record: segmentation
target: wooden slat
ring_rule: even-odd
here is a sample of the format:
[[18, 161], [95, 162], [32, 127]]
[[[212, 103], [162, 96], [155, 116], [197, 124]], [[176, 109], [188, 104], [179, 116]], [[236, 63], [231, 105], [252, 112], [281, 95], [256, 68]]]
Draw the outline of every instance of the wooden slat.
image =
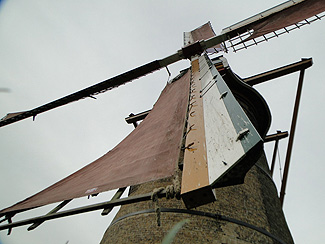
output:
[[205, 131], [202, 100], [200, 97], [200, 90], [202, 89], [200, 84], [199, 59], [192, 60], [192, 78], [191, 91], [189, 105], [188, 127], [187, 131], [188, 131], [185, 144], [188, 148], [185, 149], [184, 158], [184, 164], [182, 180], [182, 186], [181, 195], [185, 204], [189, 209], [215, 200], [215, 198], [209, 183], [205, 137]]

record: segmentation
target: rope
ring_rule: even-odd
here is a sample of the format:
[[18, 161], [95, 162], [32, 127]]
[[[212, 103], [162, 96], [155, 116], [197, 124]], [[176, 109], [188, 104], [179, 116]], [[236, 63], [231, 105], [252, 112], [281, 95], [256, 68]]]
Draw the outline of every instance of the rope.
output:
[[157, 225], [160, 226], [161, 226], [161, 209], [159, 205], [158, 196], [158, 194], [165, 190], [166, 194], [166, 199], [173, 199], [174, 197], [179, 200], [180, 200], [181, 190], [181, 184], [179, 180], [178, 174], [177, 173], [175, 177], [173, 180], [173, 184], [171, 185], [166, 186], [166, 188], [162, 187], [156, 188], [154, 189], [151, 195], [151, 200], [152, 200], [154, 204], [155, 210], [157, 217]]
[[178, 174], [177, 173], [173, 181], [174, 193], [175, 198], [178, 200], [182, 199], [181, 198], [181, 182], [180, 182]]
[[157, 225], [160, 226], [161, 224], [161, 213], [158, 200], [158, 194], [164, 190], [165, 188], [163, 187], [159, 187], [161, 188], [155, 188], [152, 193], [151, 198], [151, 199], [153, 202], [155, 207], [155, 211], [157, 216]]
[[175, 195], [174, 186], [172, 185], [168, 185], [166, 188], [166, 199], [171, 199], [175, 197]]

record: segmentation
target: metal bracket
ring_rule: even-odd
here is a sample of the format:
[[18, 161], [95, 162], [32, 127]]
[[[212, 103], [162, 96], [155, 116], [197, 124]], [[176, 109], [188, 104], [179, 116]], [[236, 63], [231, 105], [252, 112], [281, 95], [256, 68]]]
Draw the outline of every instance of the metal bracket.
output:
[[238, 133], [236, 141], [241, 140], [245, 137], [243, 136], [245, 136], [249, 133], [249, 129], [247, 128], [246, 128], [242, 130]]
[[229, 93], [226, 91], [222, 93], [220, 97], [220, 99], [223, 99], [225, 97], [227, 97], [225, 96]]

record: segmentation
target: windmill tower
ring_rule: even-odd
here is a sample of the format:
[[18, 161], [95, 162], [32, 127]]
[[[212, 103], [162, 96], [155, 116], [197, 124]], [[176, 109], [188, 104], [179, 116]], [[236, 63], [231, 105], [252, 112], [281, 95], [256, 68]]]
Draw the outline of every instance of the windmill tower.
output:
[[[172, 199], [158, 201], [159, 209], [161, 213], [157, 213], [157, 203], [152, 201], [143, 202], [122, 207], [105, 234], [101, 243], [159, 243], [172, 227], [178, 222], [185, 219], [189, 219], [189, 221], [176, 236], [175, 243], [201, 243], [293, 243], [291, 236], [285, 221], [275, 187], [270, 174], [262, 149], [258, 143], [258, 139], [251, 134], [250, 142], [255, 146], [250, 153], [245, 154], [246, 160], [240, 155], [242, 161], [233, 167], [223, 180], [212, 183], [224, 186], [211, 191], [207, 177], [203, 174], [209, 174], [211, 165], [207, 166], [207, 162], [199, 159], [202, 153], [206, 153], [209, 160], [210, 154], [209, 127], [204, 125], [197, 126], [204, 115], [205, 122], [214, 121], [212, 115], [214, 111], [201, 111], [199, 103], [196, 107], [189, 105], [191, 115], [187, 119], [187, 126], [186, 135], [184, 155], [180, 158], [182, 183], [182, 200]], [[207, 95], [205, 101], [221, 101], [216, 84], [222, 89], [223, 78], [231, 84], [236, 78], [230, 69], [217, 59], [214, 66], [210, 66], [211, 74], [206, 74], [210, 70], [206, 62], [207, 55], [192, 59], [191, 77], [193, 78], [191, 88], [196, 85], [198, 93], [189, 95], [199, 98], [201, 93], [201, 98]], [[243, 92], [243, 85], [237, 92], [238, 100], [250, 97], [251, 104], [242, 104], [242, 107], [250, 107], [251, 118], [259, 128], [260, 132], [264, 134], [269, 125], [270, 116], [268, 109], [261, 98], [251, 90]], [[174, 186], [176, 180], [172, 177], [163, 180], [142, 184], [132, 187], [130, 195], [140, 195], [162, 187], [167, 189], [170, 185]], [[227, 168], [232, 158], [227, 158], [227, 153], [232, 146], [227, 144], [227, 151], [223, 154], [224, 158], [221, 165], [214, 166]], [[189, 70], [185, 75], [175, 82], [175, 86], [185, 86], [181, 83], [190, 77]], [[208, 84], [217, 70], [215, 66], [219, 67], [218, 81], [214, 84]], [[243, 178], [252, 161], [256, 165], [248, 171], [244, 184], [237, 185]], [[231, 99], [230, 89], [227, 95], [230, 99], [225, 103], [231, 106], [236, 106], [235, 101]], [[216, 128], [220, 136], [223, 130], [232, 131], [229, 127], [220, 129], [224, 125], [220, 124]], [[218, 100], [209, 98], [214, 93], [218, 94]], [[197, 87], [202, 83], [208, 85], [206, 89]], [[242, 114], [246, 124], [251, 122]], [[223, 143], [230, 140], [222, 138]], [[201, 129], [203, 128], [207, 129], [204, 133]], [[199, 63], [203, 68], [199, 70]], [[236, 152], [231, 152], [232, 157]], [[215, 116], [223, 116], [222, 113]], [[224, 124], [228, 126], [231, 122]], [[200, 117], [195, 117], [201, 113]], [[210, 175], [210, 179], [215, 176]], [[159, 221], [159, 226], [155, 223]], [[202, 145], [203, 140], [206, 144]], [[223, 153], [219, 151], [219, 155]]]
[[[28, 117], [32, 117], [36, 116], [36, 114], [43, 112], [56, 106], [62, 105], [72, 101], [75, 100], [79, 99], [86, 96], [90, 96], [97, 93], [97, 92], [101, 92], [112, 87], [117, 86], [126, 82], [132, 79], [136, 78], [145, 74], [152, 71], [165, 66], [177, 60], [181, 57], [182, 58], [188, 58], [192, 59], [192, 57], [199, 54], [199, 53], [196, 52], [202, 52], [201, 48], [205, 49], [202, 44], [204, 44], [209, 47], [212, 47], [220, 43], [220, 39], [215, 42], [211, 44], [211, 39], [209, 42], [208, 40], [204, 42], [195, 43], [191, 45], [187, 48], [182, 49], [182, 53], [178, 52], [177, 54], [169, 56], [166, 59], [160, 60], [157, 62], [153, 62], [147, 65], [145, 65], [141, 67], [126, 73], [116, 78], [113, 78], [105, 82], [100, 84], [76, 93], [63, 99], [61, 99], [53, 103], [48, 104], [39, 108], [23, 113], [17, 115], [17, 114], [9, 116], [4, 120], [3, 119], [4, 124], [8, 122], [12, 119], [12, 121], [16, 120], [17, 119], [22, 119]], [[226, 179], [229, 175], [229, 181], [223, 178], [222, 180], [218, 178], [215, 179], [210, 182], [210, 180], [203, 191], [202, 192], [199, 188], [197, 192], [196, 189], [193, 190], [195, 194], [199, 192], [199, 195], [193, 199], [197, 199], [201, 196], [204, 196], [204, 194], [207, 194], [208, 198], [203, 201], [203, 206], [205, 206], [209, 208], [208, 206], [218, 204], [218, 196], [217, 192], [213, 192], [218, 190], [211, 190], [208, 188], [214, 188], [218, 183], [223, 182], [221, 185], [223, 184], [227, 185], [232, 183], [228, 182], [231, 181], [237, 181], [233, 183], [239, 183], [240, 179], [241, 179], [239, 175], [238, 177], [233, 171], [235, 170], [227, 171], [223, 176], [227, 176]], [[90, 195], [91, 194], [96, 194], [99, 192], [109, 189], [109, 187], [111, 187], [110, 189], [119, 188], [117, 187], [122, 187], [125, 185], [120, 185], [116, 184], [116, 185], [105, 186], [103, 189], [99, 189], [99, 187], [98, 186], [90, 187], [83, 189], [83, 191], [77, 192], [69, 192], [72, 193], [72, 197], [77, 197], [82, 196], [86, 194]], [[40, 205], [47, 204], [47, 202], [44, 202], [44, 198], [47, 201], [58, 201], [58, 199], [51, 199], [47, 197], [43, 197], [39, 195], [39, 202], [35, 203], [37, 204], [33, 206], [31, 205], [27, 205], [30, 203], [25, 202], [22, 204], [28, 204], [24, 206], [19, 210], [17, 209], [18, 205], [14, 206], [15, 210], [12, 207], [10, 211], [8, 211], [9, 209], [6, 210], [2, 213], [6, 213], [8, 220], [11, 218], [9, 213], [19, 212], [21, 210], [31, 208]], [[139, 182], [137, 177], [130, 182], [128, 182], [128, 185], [140, 184], [140, 186], [136, 187], [133, 187], [133, 189], [131, 195], [135, 196], [139, 196], [140, 193], [142, 188], [143, 193], [147, 193], [148, 187], [147, 190], [143, 184], [142, 186], [141, 183], [148, 181], [148, 179], [143, 179]], [[202, 62], [204, 62], [199, 59], [203, 57], [205, 56], [200, 57], [200, 58], [196, 57], [195, 56], [196, 60], [192, 60], [192, 64], [191, 71], [190, 80], [194, 80], [195, 73], [202, 70], [204, 65], [202, 63], [202, 67], [198, 68], [197, 66]], [[152, 208], [150, 209], [155, 209], [155, 205], [159, 206], [162, 212], [160, 216], [161, 220], [161, 226], [163, 226], [164, 213], [168, 212], [162, 209], [167, 207], [170, 202], [166, 201], [166, 203], [162, 201], [158, 201], [160, 203], [152, 202]], [[258, 130], [259, 123], [254, 123], [254, 114], [256, 117], [256, 114], [249, 110], [251, 109], [254, 110], [253, 107], [249, 107], [250, 109], [246, 109], [246, 114], [251, 116], [248, 116], [251, 122], [262, 137], [264, 137], [262, 130]], [[164, 177], [158, 175], [158, 179], [160, 177], [165, 178], [164, 183], [157, 182], [157, 186], [154, 186], [155, 188], [159, 188], [162, 186], [171, 185], [171, 182], [169, 182], [165, 179], [174, 180], [178, 181], [177, 180], [174, 173], [171, 179], [167, 177], [166, 179], [166, 174], [171, 174], [169, 173], [165, 173]], [[176, 144], [180, 147], [177, 149], [183, 149], [180, 151], [184, 151], [184, 154], [189, 151], [193, 149], [197, 149], [192, 145], [194, 144], [184, 142], [184, 147], [180, 146], [182, 141], [178, 139], [180, 143]], [[184, 198], [182, 198], [185, 203], [190, 208], [194, 206], [198, 206], [202, 204], [200, 201], [191, 206], [191, 197], [189, 196], [186, 201], [185, 193], [184, 192], [182, 193], [183, 197]], [[241, 162], [244, 162], [240, 156], [240, 160], [236, 160], [230, 163], [236, 163], [236, 165], [231, 165], [228, 161], [224, 161], [226, 167], [226, 163], [232, 169], [236, 167], [238, 165], [239, 168]], [[239, 130], [241, 131], [238, 131], [237, 136], [235, 139], [239, 139], [236, 141], [241, 141], [241, 138], [245, 138], [247, 135], [247, 130], [242, 130], [244, 131]], [[185, 132], [189, 137], [193, 131], [189, 133], [188, 132], [190, 131], [183, 129], [185, 130], [180, 130], [181, 126], [177, 131], [173, 131], [173, 133], [169, 133], [176, 136], [177, 133], [181, 133], [182, 136]], [[183, 77], [185, 80], [186, 75], [189, 76], [189, 73], [185, 73], [187, 74], [183, 74], [183, 76], [171, 83], [171, 86], [176, 86], [182, 79]], [[220, 222], [222, 221], [227, 222], [226, 218], [231, 219], [231, 217], [227, 216], [223, 216], [223, 212], [220, 212], [218, 216]], [[260, 144], [258, 139], [255, 144], [252, 145], [252, 150], [256, 150], [256, 156], [260, 148], [258, 147]], [[210, 84], [209, 85], [210, 80], [206, 83], [207, 87], [203, 86], [200, 90], [209, 89], [209, 93], [206, 94], [210, 94], [213, 88], [209, 88], [214, 83]], [[210, 61], [215, 65], [219, 66], [218, 65], [213, 63], [215, 61], [220, 64], [220, 60], [213, 60], [207, 61], [209, 59], [206, 59], [206, 62], [205, 66], [208, 67], [212, 67], [210, 63], [209, 64]], [[236, 231], [230, 228], [222, 226], [225, 223], [221, 223], [219, 230], [223, 228], [225, 230], [232, 232]], [[132, 215], [130, 218], [125, 218], [122, 220], [116, 221], [113, 226], [127, 220], [134, 219]], [[282, 233], [283, 234], [278, 234], [285, 240], [290, 243], [290, 237], [286, 237], [286, 235]], [[248, 164], [251, 164], [248, 168], [244, 167], [244, 172], [248, 170], [252, 165], [256, 161], [252, 161], [248, 160]], [[145, 121], [149, 121], [154, 119], [152, 119], [152, 115], [151, 113], [151, 118], [150, 116], [145, 120], [141, 126], [142, 128], [146, 125]], [[150, 213], [144, 213], [149, 216], [149, 215], [159, 219], [159, 215], [153, 214], [149, 212]], [[145, 184], [149, 184], [149, 192], [153, 191], [153, 186], [151, 183], [147, 183]], [[232, 89], [231, 92], [235, 94], [235, 99], [240, 99], [238, 98], [242, 94], [236, 94], [235, 93]], [[210, 197], [213, 197], [217, 199], [214, 203], [209, 203], [207, 202], [212, 201]], [[222, 65], [225, 69], [228, 67], [222, 59], [221, 61]], [[225, 96], [223, 92], [219, 94], [221, 99], [221, 95], [223, 95], [227, 98], [230, 93], [229, 91], [227, 96], [226, 94]], [[215, 207], [210, 207], [211, 212], [215, 214]], [[164, 194], [164, 192], [156, 192], [157, 196], [160, 196]], [[61, 200], [65, 199], [66, 200], [68, 196], [59, 196]], [[184, 214], [183, 216], [179, 215], [182, 219], [184, 216], [188, 216], [189, 212], [185, 213], [181, 213]], [[231, 36], [229, 32], [228, 31], [227, 35], [223, 35], [222, 39], [223, 38], [227, 36], [231, 38]], [[191, 128], [190, 126], [193, 124], [187, 124], [187, 129]], [[255, 40], [255, 36], [254, 36], [249, 40], [254, 41]], [[49, 195], [55, 196], [51, 193], [51, 189], [49, 189]], [[185, 124], [185, 120], [180, 119], [180, 125], [183, 121]], [[126, 216], [122, 215], [123, 211], [123, 210], [121, 210], [120, 217]], [[40, 222], [41, 219], [37, 219], [39, 220], [35, 220], [32, 222]], [[184, 112], [183, 115], [185, 114], [189, 115], [186, 117], [191, 117], [191, 115]], [[184, 170], [185, 172], [187, 166], [184, 163]], [[241, 103], [240, 105], [244, 107], [245, 107], [245, 103]], [[181, 103], [180, 105], [179, 103], [179, 109], [183, 108]], [[263, 164], [262, 162], [259, 169], [262, 168], [263, 170]], [[216, 75], [210, 75], [210, 79], [215, 77], [214, 76]], [[233, 205], [231, 208], [233, 212], [235, 208]], [[285, 229], [285, 224], [284, 227], [280, 227], [281, 230]], [[109, 83], [110, 87], [106, 87], [107, 83]], [[137, 133], [140, 133], [140, 127], [137, 131]], [[267, 216], [268, 217], [264, 217], [264, 219], [272, 218]], [[155, 108], [158, 107], [158, 101], [155, 107]], [[68, 191], [64, 191], [62, 192], [67, 193], [70, 191], [66, 190]], [[237, 236], [233, 234], [230, 236], [234, 237]], [[254, 131], [250, 130], [249, 130], [251, 134]], [[227, 189], [234, 188], [231, 186], [226, 186], [231, 188]], [[60, 182], [59, 185], [64, 184], [61, 184], [65, 182]], [[136, 210], [141, 211], [141, 209], [133, 209]], [[129, 214], [129, 210], [127, 211], [125, 210], [127, 212], [124, 212]], [[226, 237], [220, 236], [220, 237], [221, 239]], [[216, 84], [221, 82], [217, 81], [216, 80]], [[179, 154], [178, 152], [177, 157], [181, 156]], [[142, 208], [142, 210], [144, 209], [145, 210], [149, 208]], [[240, 45], [242, 41], [240, 41], [238, 45]], [[202, 93], [197, 96], [201, 95], [204, 97]], [[188, 109], [188, 106], [185, 106], [186, 109]], [[258, 176], [258, 173], [253, 174]], [[10, 228], [14, 225], [10, 225], [9, 228]], [[192, 83], [191, 84], [191, 88], [193, 88]], [[188, 95], [191, 97], [192, 93]], [[261, 216], [258, 214], [256, 214], [256, 216]], [[152, 113], [155, 111], [153, 108]], [[271, 230], [274, 231], [273, 233], [277, 232], [274, 230]], [[217, 76], [219, 77], [223, 74], [219, 75]], [[259, 171], [256, 168], [255, 171]], [[242, 172], [242, 169], [238, 171]], [[46, 194], [46, 191], [42, 193]], [[191, 212], [192, 215], [195, 212]], [[217, 215], [213, 217], [217, 218]], [[280, 238], [277, 235], [276, 238]], [[267, 237], [271, 239], [273, 238], [271, 237]], [[194, 68], [196, 65], [197, 69]], [[174, 152], [173, 157], [176, 153]], [[253, 170], [255, 166], [251, 169], [252, 170]], [[184, 157], [185, 159], [186, 155], [184, 155]], [[249, 172], [247, 176], [248, 178], [249, 174]], [[223, 188], [222, 188], [223, 190], [227, 188]], [[243, 237], [239, 237], [237, 239], [241, 238]], [[204, 222], [205, 220], [206, 219], [202, 220]], [[254, 239], [250, 240], [252, 242], [253, 240]], [[190, 121], [188, 120], [186, 119], [186, 121]], [[199, 129], [195, 129], [196, 131]], [[136, 143], [139, 141], [135, 141]], [[265, 227], [266, 229], [269, 227]], [[229, 84], [226, 85], [230, 86]], [[190, 191], [187, 192], [191, 192], [191, 189]], [[169, 219], [170, 217], [166, 218]], [[179, 200], [178, 203], [180, 203]], [[197, 214], [199, 214], [198, 211]], [[272, 223], [274, 223], [273, 220]], [[218, 71], [217, 67], [216, 68]], [[201, 128], [203, 127], [198, 127]], [[206, 135], [208, 134], [203, 134]], [[70, 177], [69, 180], [71, 179]], [[241, 234], [244, 235], [246, 234]]]
[[[183, 145], [183, 152], [180, 156], [179, 163], [180, 171], [176, 178], [182, 177], [181, 195], [183, 200], [171, 199], [159, 201], [158, 210], [155, 202], [150, 201], [138, 203], [131, 206], [123, 206], [106, 232], [101, 243], [159, 243], [172, 227], [181, 220], [188, 219], [189, 223], [177, 234], [175, 243], [188, 243], [189, 239], [193, 243], [277, 243], [294, 243], [286, 223], [277, 194], [262, 148], [262, 141], [259, 135], [265, 136], [271, 120], [270, 113], [264, 99], [253, 89], [237, 78], [228, 65], [227, 61], [222, 57], [212, 60], [206, 55], [191, 57], [191, 69], [174, 81], [170, 85], [178, 86], [177, 90], [185, 86], [187, 80], [191, 79], [186, 121], [186, 127]], [[138, 185], [131, 188], [130, 195], [139, 195], [157, 189], [169, 189], [170, 184], [175, 188], [175, 176], [162, 180]], [[198, 38], [208, 39], [214, 35], [209, 23], [185, 35], [187, 40]], [[214, 172], [222, 172], [216, 176]], [[154, 224], [158, 220], [158, 226]]]

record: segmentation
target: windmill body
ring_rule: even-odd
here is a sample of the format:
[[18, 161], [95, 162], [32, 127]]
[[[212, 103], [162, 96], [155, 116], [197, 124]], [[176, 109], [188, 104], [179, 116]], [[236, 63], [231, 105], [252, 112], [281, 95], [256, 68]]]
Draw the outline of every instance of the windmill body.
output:
[[[228, 172], [221, 173], [213, 179], [213, 176], [205, 187], [208, 191], [194, 190], [199, 193], [198, 198], [208, 192], [213, 199], [197, 203], [198, 208], [195, 211], [191, 212], [184, 206], [182, 201], [186, 202], [186, 198], [183, 191], [181, 201], [176, 199], [168, 200], [161, 199], [157, 203], [149, 200], [123, 207], [107, 231], [102, 241], [104, 243], [113, 240], [112, 234], [116, 238], [117, 242], [122, 242], [118, 238], [126, 237], [129, 233], [134, 233], [133, 229], [136, 222], [142, 221], [141, 218], [150, 219], [151, 226], [139, 226], [138, 234], [132, 235], [128, 237], [129, 241], [133, 238], [136, 243], [142, 238], [153, 241], [159, 241], [172, 225], [180, 220], [188, 217], [192, 219], [190, 223], [178, 234], [181, 241], [189, 232], [194, 236], [188, 237], [198, 241], [205, 237], [212, 240], [217, 236], [218, 240], [226, 241], [243, 241], [243, 243], [253, 243], [262, 239], [265, 243], [272, 243], [276, 240], [291, 244], [292, 240], [288, 229], [280, 206], [277, 197], [276, 188], [271, 178], [265, 158], [261, 148], [259, 147], [254, 149], [254, 157], [244, 165], [248, 166], [236, 171], [242, 172], [241, 179], [230, 184], [221, 184], [223, 187], [217, 185], [220, 176], [230, 175], [230, 181], [236, 178], [235, 169]], [[219, 73], [219, 66], [222, 62], [225, 69], [229, 73], [221, 74], [229, 88], [229, 90], [242, 108], [248, 119], [243, 121], [249, 122], [254, 127], [246, 128], [239, 127], [235, 129], [237, 142], [246, 139], [247, 133], [257, 131], [260, 138], [252, 145], [260, 145], [259, 140], [265, 139], [266, 131], [269, 126], [267, 119], [263, 122], [259, 120], [257, 111], [260, 110], [250, 104], [245, 102], [250, 95], [242, 95], [241, 92], [235, 89], [236, 85], [230, 81], [240, 79], [233, 74], [229, 66], [225, 65], [223, 58], [210, 60]], [[156, 188], [169, 186], [174, 183], [176, 174], [182, 180], [182, 176], [179, 170], [183, 170], [187, 171], [185, 164], [179, 163], [183, 160], [176, 160], [175, 165], [176, 173], [171, 177], [166, 175], [159, 180], [149, 183], [142, 183], [148, 181], [132, 181], [126, 184], [118, 184], [112, 188], [120, 187], [121, 193], [124, 186], [131, 185], [130, 197], [152, 192]], [[164, 67], [165, 61], [171, 62], [171, 56], [173, 60], [178, 54], [180, 58], [187, 58], [199, 60], [204, 60], [203, 56], [199, 57], [197, 53], [191, 53], [192, 51], [196, 52], [205, 47], [205, 43], [210, 43], [209, 38], [202, 42], [200, 39], [197, 43], [190, 44], [193, 38], [188, 40], [191, 47], [185, 47], [180, 50], [182, 51], [162, 59], [158, 63]], [[82, 196], [95, 195], [103, 191], [97, 186], [81, 189], [83, 192], [71, 198]], [[189, 149], [195, 149], [195, 145], [179, 140], [178, 149], [184, 152], [184, 156]], [[217, 51], [224, 50], [225, 47], [230, 50], [229, 46], [219, 43], [219, 46], [212, 45], [209, 47]], [[149, 115], [132, 134], [136, 133], [142, 129], [140, 128], [145, 126], [145, 121], [150, 121], [150, 117], [156, 106], [149, 114]], [[161, 210], [160, 220], [162, 225], [157, 228], [157, 214], [154, 212], [158, 205]], [[245, 158], [245, 156], [238, 156], [229, 167], [232, 169]], [[15, 117], [21, 117], [21, 112], [11, 114], [2, 120], [2, 122]], [[198, 217], [203, 212], [217, 214], [212, 218]], [[197, 71], [201, 78], [206, 74], [203, 74], [204, 66], [201, 61], [201, 66]], [[209, 91], [217, 86], [210, 86], [211, 82], [207, 80], [201, 92], [208, 86]], [[188, 120], [186, 116], [184, 133], [186, 134], [191, 125], [187, 124]], [[215, 227], [214, 232], [204, 236], [202, 234], [207, 231], [211, 230], [211, 226]], [[33, 117], [38, 120], [36, 116], [40, 110], [36, 110], [37, 114], [31, 113], [27, 111], [27, 115]], [[194, 231], [198, 225], [202, 226], [201, 235]], [[150, 72], [150, 69], [141, 69], [140, 75]], [[227, 93], [218, 91], [221, 101]], [[261, 231], [254, 229], [254, 226], [263, 228], [266, 234]], [[237, 194], [238, 198], [224, 198], [225, 195], [233, 196]], [[224, 166], [228, 165], [228, 160], [220, 160]], [[176, 79], [174, 79], [175, 85], [183, 76], [183, 74]], [[42, 203], [39, 205], [31, 205], [26, 209], [35, 207], [48, 203]], [[148, 230], [148, 235], [141, 234], [141, 230]], [[67, 200], [63, 197], [52, 202]], [[5, 214], [6, 218], [11, 221], [11, 215]], [[192, 59], [191, 76], [193, 75], [193, 61]], [[157, 68], [148, 63], [153, 70]], [[3, 213], [13, 213], [13, 211], [9, 212], [5, 210]], [[185, 209], [181, 213], [177, 209]], [[229, 205], [229, 199], [234, 200]], [[189, 208], [194, 207], [184, 203]], [[154, 233], [154, 238], [149, 233], [150, 232]], [[94, 97], [91, 93], [88, 98]], [[71, 96], [72, 100], [78, 97]], [[206, 129], [212, 128], [210, 124]], [[134, 213], [140, 213], [130, 217]], [[252, 226], [245, 226], [245, 223]], [[131, 77], [135, 72], [131, 72]], [[215, 78], [212, 74], [210, 78]], [[133, 78], [126, 77], [127, 80]], [[117, 234], [119, 229], [121, 234]], [[244, 181], [244, 184], [238, 184]], [[189, 116], [190, 112], [185, 115]], [[104, 88], [101, 92], [108, 88]], [[261, 116], [265, 118], [268, 116]]]
[[[159, 243], [174, 225], [184, 219], [190, 220], [177, 235], [175, 242], [180, 243], [203, 243], [256, 243], [260, 242], [267, 243], [294, 243], [286, 223], [272, 178], [269, 171], [262, 147], [253, 148], [251, 155], [244, 159], [244, 154], [240, 156], [241, 162], [236, 162], [239, 158], [233, 160], [232, 170], [227, 171], [216, 170], [216, 166], [227, 168], [224, 160], [231, 164], [230, 158], [217, 159], [204, 156], [211, 153], [209, 137], [205, 140], [206, 133], [202, 132], [202, 128], [207, 129], [204, 124], [199, 126], [200, 117], [194, 118], [200, 114], [200, 103], [193, 98], [188, 102], [191, 114], [187, 120], [188, 126], [185, 145], [191, 141], [190, 145], [185, 148], [184, 155], [181, 160], [182, 168], [179, 172], [177, 177], [182, 178], [182, 197], [183, 201], [175, 199], [160, 200], [156, 202], [151, 200], [122, 207], [106, 232], [101, 243]], [[210, 69], [217, 69], [206, 64], [206, 56], [201, 57], [192, 61], [192, 84], [191, 89], [198, 98], [203, 99], [193, 91], [193, 86], [204, 94], [204, 89], [199, 87], [199, 83], [206, 84], [203, 75]], [[175, 181], [174, 176], [163, 180], [132, 186], [130, 196], [136, 196], [163, 187], [173, 186]], [[228, 126], [232, 124], [230, 117], [227, 126], [213, 133], [221, 138], [226, 136], [226, 140], [235, 141], [238, 134], [229, 135], [229, 130], [235, 131]], [[270, 117], [266, 116], [258, 121], [254, 121], [257, 127], [267, 129]], [[223, 71], [223, 78], [227, 79], [229, 83], [234, 82], [233, 77], [229, 77], [232, 72], [227, 66], [228, 72]], [[231, 147], [223, 147], [219, 146], [219, 155], [225, 156]], [[253, 125], [247, 117], [245, 125], [250, 127], [250, 137], [254, 137]], [[218, 116], [227, 116], [228, 112], [218, 109]], [[178, 82], [182, 82], [190, 77], [184, 75]], [[262, 101], [252, 95], [251, 99], [261, 103]], [[263, 105], [265, 114], [269, 114], [267, 106]], [[215, 83], [222, 85], [221, 74], [219, 80]], [[262, 226], [264, 231], [259, 231], [257, 226]], [[254, 141], [254, 139], [247, 139], [246, 143]], [[251, 111], [255, 111], [257, 107], [251, 107]], [[215, 177], [215, 171], [221, 173]], [[238, 113], [236, 118], [242, 118]], [[201, 72], [201, 76], [194, 73]], [[211, 111], [205, 110], [207, 112], [211, 115]], [[267, 132], [260, 131], [262, 135]], [[229, 89], [229, 95], [233, 95]], [[191, 102], [197, 106], [191, 106]], [[241, 91], [243, 97], [245, 92]]]

